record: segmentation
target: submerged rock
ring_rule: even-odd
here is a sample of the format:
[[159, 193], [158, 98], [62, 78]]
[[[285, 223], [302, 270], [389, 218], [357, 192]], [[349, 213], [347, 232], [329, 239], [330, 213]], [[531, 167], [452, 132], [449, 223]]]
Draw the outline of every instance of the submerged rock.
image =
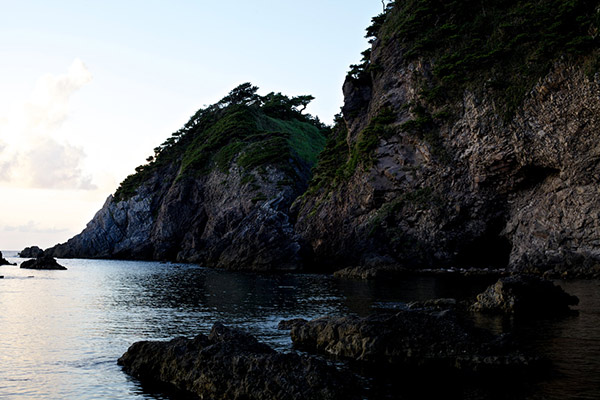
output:
[[562, 288], [547, 280], [532, 276], [524, 276], [518, 275], [499, 279], [496, 283], [490, 286], [482, 293], [477, 296], [477, 301], [469, 308], [473, 311], [506, 314], [537, 314], [542, 315], [568, 313], [570, 305], [578, 305], [579, 299], [575, 296], [569, 295]]
[[177, 338], [167, 342], [152, 342], [146, 341], [134, 343], [118, 361], [125, 371], [143, 381], [156, 382], [195, 394], [204, 399], [262, 399], [293, 400], [350, 399], [357, 398], [355, 387], [350, 376], [340, 372], [334, 367], [312, 357], [278, 353], [268, 346], [259, 342], [252, 336], [237, 329], [229, 328], [217, 323], [213, 327], [209, 337], [201, 334], [192, 339]]
[[43, 250], [37, 246], [30, 246], [32, 247], [27, 247], [22, 250], [19, 254], [19, 257], [24, 258], [38, 258], [44, 255], [44, 250]]
[[304, 324], [309, 321], [302, 318], [294, 318], [296, 319], [285, 320], [279, 321], [277, 329], [280, 330], [290, 330], [295, 326]]
[[348, 267], [335, 271], [333, 275], [337, 278], [348, 279], [368, 280], [379, 279], [389, 279], [398, 278], [406, 276], [409, 272], [407, 269], [396, 266], [356, 266], [352, 267]]
[[31, 269], [54, 270], [66, 270], [67, 268], [59, 264], [53, 256], [47, 255], [43, 255], [43, 256], [33, 259], [25, 261], [21, 264], [20, 268]]
[[444, 370], [475, 372], [487, 372], [507, 369], [512, 372], [539, 365], [540, 359], [525, 355], [513, 349], [504, 336], [495, 336], [488, 332], [465, 326], [454, 314], [448, 311], [439, 313], [419, 311], [402, 311], [395, 314], [377, 314], [362, 318], [354, 316], [344, 317], [324, 317], [294, 326], [291, 332], [292, 340], [295, 346], [304, 350], [367, 363], [381, 367], [390, 366], [402, 367], [440, 368]]
[[433, 310], [440, 311], [450, 309], [456, 309], [458, 306], [457, 300], [453, 298], [438, 298], [436, 299], [431, 299], [423, 301], [413, 301], [407, 304], [407, 308], [413, 310], [418, 309]]

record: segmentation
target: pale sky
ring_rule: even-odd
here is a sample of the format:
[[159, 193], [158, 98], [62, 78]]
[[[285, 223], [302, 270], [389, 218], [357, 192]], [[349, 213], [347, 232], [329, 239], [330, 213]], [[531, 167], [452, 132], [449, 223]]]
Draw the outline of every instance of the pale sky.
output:
[[306, 111], [330, 123], [342, 104], [341, 86], [349, 65], [358, 62], [368, 45], [364, 35], [371, 18], [382, 11], [381, 0], [269, 0], [239, 1], [172, 0], [64, 1], [0, 0], [0, 249], [19, 250], [32, 244], [45, 248], [66, 240], [81, 231], [123, 179], [153, 153], [153, 149], [183, 125], [198, 108], [216, 102], [237, 85], [248, 81], [260, 87], [259, 93], [281, 92], [289, 96], [311, 94], [316, 98]]

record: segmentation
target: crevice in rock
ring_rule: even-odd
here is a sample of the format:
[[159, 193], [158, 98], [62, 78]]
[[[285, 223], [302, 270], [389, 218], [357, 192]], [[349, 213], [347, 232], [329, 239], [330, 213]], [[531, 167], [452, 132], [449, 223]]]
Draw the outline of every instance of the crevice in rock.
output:
[[533, 187], [543, 182], [550, 177], [556, 175], [560, 172], [557, 168], [533, 165], [526, 165], [519, 170], [517, 175], [516, 182], [516, 190], [525, 190]]

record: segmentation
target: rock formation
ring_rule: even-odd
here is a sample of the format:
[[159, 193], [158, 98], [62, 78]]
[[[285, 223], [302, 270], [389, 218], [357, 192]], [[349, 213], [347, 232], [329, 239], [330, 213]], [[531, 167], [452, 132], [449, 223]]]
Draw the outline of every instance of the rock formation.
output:
[[355, 66], [344, 83], [344, 106], [333, 135], [321, 157], [308, 193], [296, 203], [299, 213], [296, 231], [308, 242], [323, 268], [332, 265], [385, 264], [409, 267], [455, 265], [459, 266], [506, 267], [540, 273], [549, 270], [559, 273], [568, 270], [600, 276], [600, 120], [600, 79], [597, 72], [598, 32], [595, 4], [557, 11], [558, 2], [542, 2], [525, 10], [517, 4], [497, 1], [448, 3], [396, 1], [368, 29], [373, 45], [366, 53], [362, 65]]
[[45, 254], [37, 258], [21, 262], [20, 268], [28, 269], [51, 270], [66, 270], [67, 268], [59, 264], [56, 259], [48, 254]]
[[562, 288], [547, 280], [532, 276], [512, 276], [499, 279], [495, 284], [490, 286], [482, 293], [477, 296], [477, 300], [471, 307], [471, 311], [505, 314], [525, 314], [529, 316], [538, 316], [559, 315], [568, 312], [570, 305], [577, 305], [579, 301], [578, 297], [567, 294]]
[[496, 337], [486, 332], [467, 327], [450, 311], [436, 313], [421, 311], [402, 311], [395, 314], [377, 314], [362, 318], [354, 316], [344, 317], [324, 317], [301, 324], [297, 323], [292, 327], [291, 334], [294, 345], [304, 350], [375, 365], [383, 369], [392, 367], [405, 368], [432, 368], [450, 371], [479, 372], [484, 373], [503, 369], [512, 372], [534, 368], [540, 365], [541, 360], [535, 357], [527, 356], [514, 349], [501, 337]]
[[36, 258], [40, 257], [44, 255], [44, 251], [40, 248], [37, 246], [30, 246], [32, 247], [27, 247], [22, 250], [19, 254], [19, 257], [24, 258]]
[[279, 353], [242, 331], [226, 327], [217, 323], [213, 327], [209, 336], [199, 335], [193, 339], [179, 338], [166, 342], [139, 342], [132, 345], [129, 349], [118, 361], [125, 371], [143, 381], [173, 386], [180, 390], [190, 392], [201, 398], [212, 399], [301, 400], [354, 399], [358, 398], [356, 387], [350, 376], [342, 373], [322, 361], [306, 356]]
[[47, 250], [49, 254], [59, 257], [111, 258], [171, 260], [200, 263], [204, 265], [232, 269], [271, 270], [289, 270], [301, 267], [302, 250], [301, 239], [294, 231], [289, 206], [305, 190], [310, 174], [310, 169], [325, 141], [322, 125], [293, 108], [305, 97], [290, 99], [280, 94], [272, 94], [262, 97], [255, 95], [256, 88], [242, 84], [220, 102], [197, 113], [188, 123], [160, 148], [156, 149], [156, 157], [123, 182], [115, 194], [111, 196], [82, 233], [64, 243]]

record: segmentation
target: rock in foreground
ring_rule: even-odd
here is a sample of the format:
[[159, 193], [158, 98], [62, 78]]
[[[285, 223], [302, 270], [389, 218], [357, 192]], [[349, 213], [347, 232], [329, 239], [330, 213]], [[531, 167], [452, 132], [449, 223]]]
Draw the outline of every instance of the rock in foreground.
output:
[[569, 311], [569, 306], [578, 304], [579, 300], [576, 296], [568, 295], [560, 286], [554, 285], [551, 281], [532, 276], [512, 276], [499, 279], [495, 284], [490, 286], [482, 293], [477, 296], [477, 300], [471, 307], [472, 311], [506, 314], [536, 314], [541, 315], [562, 314]]
[[51, 270], [66, 270], [67, 268], [59, 264], [52, 256], [48, 255], [44, 255], [38, 258], [25, 261], [21, 264], [20, 268], [30, 269]]
[[22, 250], [19, 254], [19, 257], [24, 258], [38, 258], [43, 256], [44, 254], [44, 250], [43, 250], [37, 246], [30, 246], [32, 247], [27, 247]]
[[364, 318], [351, 316], [338, 318], [324, 317], [293, 327], [291, 333], [294, 345], [305, 350], [368, 363], [382, 367], [391, 366], [412, 368], [417, 367], [470, 372], [486, 372], [502, 370], [513, 372], [529, 368], [534, 365], [539, 365], [540, 359], [526, 356], [510, 348], [504, 337], [494, 336], [487, 332], [467, 327], [457, 319], [455, 314], [450, 312], [434, 313], [419, 311], [404, 311], [394, 314], [376, 314]]
[[146, 341], [134, 343], [118, 361], [125, 371], [143, 381], [156, 382], [185, 391], [193, 393], [203, 399], [255, 399], [300, 400], [351, 399], [356, 398], [356, 391], [350, 377], [343, 374], [333, 367], [320, 360], [305, 356], [278, 353], [268, 346], [257, 341], [254, 337], [239, 330], [229, 328], [217, 323], [213, 327], [209, 337], [201, 334], [192, 339], [177, 338], [167, 342], [152, 342]]

